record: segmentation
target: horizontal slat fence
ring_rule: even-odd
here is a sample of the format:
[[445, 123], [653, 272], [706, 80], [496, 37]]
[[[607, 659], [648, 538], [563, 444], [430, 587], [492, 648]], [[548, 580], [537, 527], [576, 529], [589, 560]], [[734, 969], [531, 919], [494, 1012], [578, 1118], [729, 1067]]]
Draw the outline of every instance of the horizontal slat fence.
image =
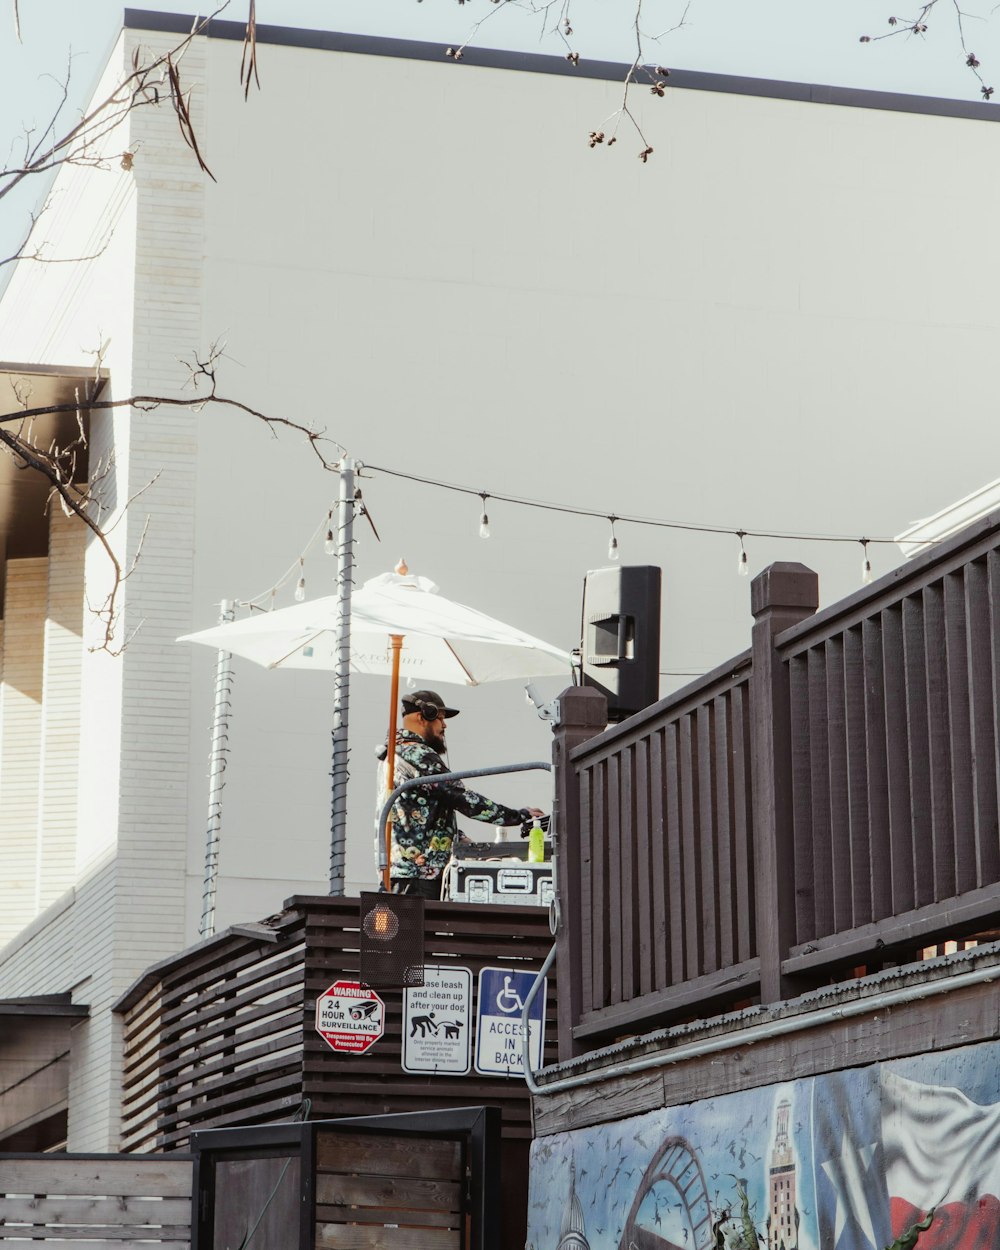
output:
[[[503, 1138], [531, 1139], [530, 1100], [522, 1077], [481, 1076], [473, 1068], [467, 1076], [436, 1076], [408, 1073], [402, 1069], [403, 999], [402, 990], [378, 990], [385, 1004], [385, 1032], [379, 1043], [363, 1054], [335, 1053], [311, 1026], [315, 999], [340, 977], [357, 980], [359, 969], [358, 900], [324, 897], [295, 900], [305, 916], [307, 1026], [305, 1030], [303, 1092], [310, 1102], [312, 1119], [437, 1109], [470, 1105], [492, 1105], [501, 1108]], [[496, 965], [536, 973], [553, 945], [546, 911], [536, 907], [447, 903], [425, 904], [425, 963], [468, 968], [472, 972], [473, 1020], [478, 1010], [478, 974], [482, 968]], [[556, 1021], [556, 970], [547, 979], [545, 1062], [554, 1062], [558, 1052]]]
[[141, 1250], [157, 1246], [186, 1250], [190, 1243], [192, 1176], [191, 1158], [150, 1156], [32, 1155], [0, 1154], [0, 1244], [53, 1243], [84, 1245], [94, 1250]]
[[555, 752], [559, 890], [566, 923], [560, 935], [562, 1058], [617, 1037], [746, 1002], [775, 1001], [865, 968], [916, 958], [935, 943], [1000, 931], [1000, 512], [971, 527], [842, 602], [816, 613], [816, 576], [799, 564], [775, 564], [753, 581], [753, 646], [730, 663], [615, 727], [598, 732], [597, 692], [583, 687], [563, 693]]
[[[267, 937], [253, 935], [261, 925], [225, 933], [152, 968], [116, 1006], [124, 1016], [123, 1150], [166, 1151], [186, 1148], [192, 1130], [287, 1121], [304, 1105], [310, 1119], [438, 1109], [489, 1104], [501, 1107], [504, 1139], [530, 1139], [530, 1100], [523, 1079], [470, 1074], [447, 1076], [406, 1073], [402, 1068], [403, 990], [379, 990], [386, 1005], [384, 1036], [364, 1054], [335, 1053], [315, 1030], [315, 999], [338, 979], [359, 980], [359, 899], [323, 896], [291, 898]], [[537, 907], [428, 903], [425, 908], [425, 962], [468, 968], [472, 974], [474, 1024], [478, 973], [488, 965], [537, 972], [553, 944], [546, 910]], [[545, 1055], [548, 1062], [557, 1056], [555, 971], [548, 978]]]
[[193, 1129], [265, 1122], [289, 1117], [301, 1103], [303, 960], [301, 918], [288, 915], [269, 941], [234, 932], [188, 951], [155, 969], [146, 992], [136, 995], [125, 1016], [122, 1149], [130, 1151], [184, 1148]]

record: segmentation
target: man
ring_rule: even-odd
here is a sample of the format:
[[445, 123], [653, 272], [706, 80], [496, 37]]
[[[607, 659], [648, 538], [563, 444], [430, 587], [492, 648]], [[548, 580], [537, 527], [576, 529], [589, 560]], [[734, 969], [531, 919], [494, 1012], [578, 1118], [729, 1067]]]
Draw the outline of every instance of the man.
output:
[[[544, 813], [538, 808], [511, 809], [466, 788], [460, 780], [414, 788], [403, 793], [393, 806], [390, 881], [392, 892], [417, 895], [429, 899], [440, 899], [443, 871], [450, 858], [453, 842], [459, 837], [455, 812], [495, 825], [519, 825]], [[446, 749], [446, 722], [459, 711], [446, 706], [440, 695], [428, 689], [406, 695], [402, 700], [402, 727], [396, 738], [396, 784], [411, 777], [434, 775], [451, 771], [441, 756]]]

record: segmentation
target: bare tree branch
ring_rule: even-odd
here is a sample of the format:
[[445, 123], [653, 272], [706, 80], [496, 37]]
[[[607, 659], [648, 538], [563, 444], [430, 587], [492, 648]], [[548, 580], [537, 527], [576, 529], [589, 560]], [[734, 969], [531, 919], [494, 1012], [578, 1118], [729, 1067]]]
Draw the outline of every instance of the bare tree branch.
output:
[[[941, 0], [925, 0], [915, 18], [889, 16], [888, 21], [890, 31], [874, 36], [864, 35], [859, 38], [861, 43], [873, 43], [897, 36], [923, 37], [928, 31], [928, 18]], [[994, 88], [988, 85], [980, 72], [981, 64], [977, 56], [968, 46], [965, 33], [965, 20], [971, 17], [984, 20], [977, 15], [966, 13], [961, 7], [958, 0], [948, 0], [954, 16], [959, 42], [966, 66], [974, 74], [980, 85], [980, 94], [988, 102], [994, 94]]]
[[[324, 469], [333, 473], [346, 449], [324, 433], [291, 418], [269, 414], [218, 392], [217, 368], [223, 350], [215, 344], [206, 355], [188, 363], [190, 385], [200, 393], [183, 397], [137, 394], [117, 400], [84, 397], [77, 391], [73, 401], [44, 405], [32, 405], [30, 384], [15, 378], [11, 380], [18, 409], [0, 415], [0, 449], [10, 456], [19, 470], [41, 476], [48, 484], [50, 503], [58, 500], [66, 515], [75, 515], [87, 526], [107, 556], [111, 571], [111, 587], [102, 603], [90, 608], [102, 624], [102, 640], [97, 648], [116, 654], [128, 643], [117, 638], [121, 589], [134, 570], [141, 551], [141, 540], [128, 568], [124, 568], [110, 538], [118, 521], [107, 526], [101, 488], [113, 469], [113, 458], [91, 467], [86, 483], [78, 481], [80, 458], [87, 446], [83, 411], [95, 412], [127, 408], [148, 414], [162, 408], [186, 409], [197, 413], [210, 404], [240, 412], [265, 423], [276, 438], [282, 428], [303, 436]], [[41, 446], [35, 433], [38, 418], [71, 414], [75, 419], [73, 437]], [[127, 514], [137, 498], [155, 482], [158, 473], [118, 509], [118, 519]], [[107, 343], [97, 351], [98, 369]], [[330, 447], [337, 449], [335, 458], [327, 453]]]

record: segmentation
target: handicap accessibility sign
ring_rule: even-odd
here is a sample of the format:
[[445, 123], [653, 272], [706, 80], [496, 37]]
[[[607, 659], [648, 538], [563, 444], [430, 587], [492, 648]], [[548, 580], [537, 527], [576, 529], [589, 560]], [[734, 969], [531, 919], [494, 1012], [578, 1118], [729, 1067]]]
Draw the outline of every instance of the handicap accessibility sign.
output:
[[[480, 971], [478, 981], [478, 1012], [475, 1061], [475, 1070], [482, 1075], [523, 1076], [523, 1007], [537, 974], [506, 968], [487, 967]], [[543, 981], [531, 1005], [528, 1022], [529, 1058], [532, 1070], [540, 1069], [543, 1044], [546, 985]]]

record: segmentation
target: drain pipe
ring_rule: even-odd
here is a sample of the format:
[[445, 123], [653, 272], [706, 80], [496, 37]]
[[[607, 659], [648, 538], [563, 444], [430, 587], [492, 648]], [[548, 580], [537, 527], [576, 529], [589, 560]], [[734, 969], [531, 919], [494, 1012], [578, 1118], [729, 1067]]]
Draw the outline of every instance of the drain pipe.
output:
[[554, 944], [527, 997], [522, 1015], [525, 1081], [532, 1095], [545, 1095], [594, 1084], [610, 1079], [673, 1064], [780, 1036], [933, 997], [1000, 978], [1000, 966], [992, 965], [919, 985], [881, 992], [840, 1005], [747, 1027], [725, 1035], [720, 1035], [679, 1046], [669, 1051], [639, 1057], [587, 1072], [538, 1085], [530, 1068], [527, 1040], [527, 1018], [528, 1010], [557, 952]]

